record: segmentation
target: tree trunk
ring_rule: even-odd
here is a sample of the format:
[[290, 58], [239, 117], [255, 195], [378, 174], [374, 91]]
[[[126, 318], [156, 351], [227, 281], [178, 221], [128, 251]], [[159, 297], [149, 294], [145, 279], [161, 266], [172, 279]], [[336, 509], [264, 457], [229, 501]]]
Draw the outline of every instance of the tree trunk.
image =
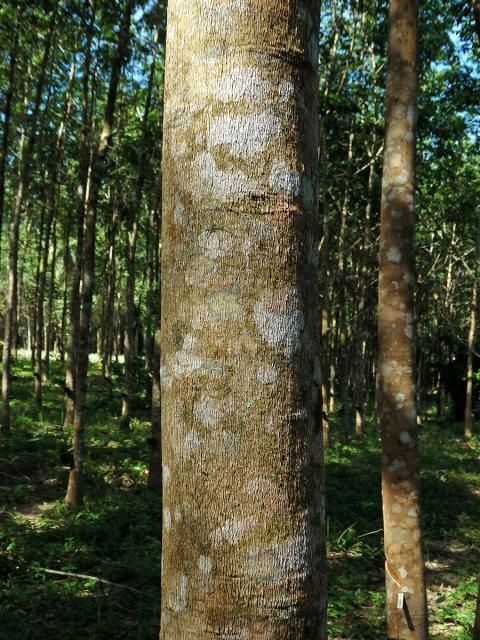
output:
[[125, 310], [125, 334], [124, 353], [125, 357], [124, 374], [124, 384], [121, 423], [121, 428], [128, 430], [130, 426], [130, 402], [132, 390], [132, 369], [134, 360], [133, 351], [135, 316], [135, 287], [136, 253], [138, 234], [138, 223], [141, 213], [143, 191], [146, 177], [147, 165], [148, 131], [148, 120], [151, 108], [156, 62], [156, 57], [159, 34], [157, 29], [153, 39], [152, 54], [146, 98], [143, 115], [139, 148], [138, 167], [134, 205], [130, 214], [128, 235], [127, 278]]
[[89, 175], [90, 155], [91, 128], [93, 121], [93, 113], [94, 101], [90, 99], [91, 48], [94, 35], [95, 19], [95, 2], [88, 5], [89, 17], [85, 21], [87, 39], [83, 69], [82, 90], [82, 124], [80, 134], [78, 181], [76, 204], [77, 237], [75, 267], [72, 284], [70, 307], [71, 324], [68, 342], [68, 353], [65, 377], [65, 385], [66, 401], [64, 426], [72, 426], [74, 419], [74, 400], [76, 384], [77, 352], [79, 337], [80, 307], [80, 286], [83, 270], [83, 252], [85, 208]]
[[1, 251], [1, 237], [3, 225], [5, 192], [5, 175], [7, 163], [8, 151], [10, 132], [10, 122], [14, 92], [15, 78], [15, 74], [17, 62], [17, 56], [20, 28], [20, 22], [22, 10], [19, 2], [16, 11], [16, 20], [14, 32], [14, 37], [11, 50], [8, 77], [8, 86], [5, 97], [5, 105], [3, 115], [3, 133], [2, 144], [0, 150], [0, 253]]
[[103, 336], [104, 343], [102, 361], [102, 366], [103, 376], [108, 386], [109, 397], [110, 402], [113, 398], [112, 369], [113, 339], [115, 328], [115, 317], [114, 313], [116, 281], [116, 237], [119, 214], [117, 196], [114, 194], [112, 198], [112, 214], [109, 232], [109, 244], [107, 264], [107, 291], [105, 301], [105, 318], [104, 322], [105, 326]]
[[85, 425], [85, 409], [89, 355], [89, 343], [94, 281], [96, 218], [100, 189], [103, 177], [105, 161], [110, 147], [118, 86], [123, 63], [126, 57], [129, 37], [131, 14], [136, 0], [127, 0], [119, 35], [118, 45], [112, 65], [109, 88], [102, 129], [93, 161], [89, 193], [85, 215], [83, 255], [82, 301], [78, 331], [78, 345], [74, 400], [73, 467], [70, 472], [65, 502], [72, 507], [80, 507], [83, 502], [83, 481]]
[[414, 238], [415, 230], [414, 202], [417, 75], [417, 31], [418, 9], [416, 0], [390, 0], [390, 21], [385, 120], [386, 124], [381, 212], [378, 341], [378, 404], [382, 441], [382, 485], [386, 574], [388, 638], [401, 638], [407, 640], [425, 640], [428, 636], [428, 629], [420, 512], [414, 360], [413, 286], [415, 282]]
[[18, 272], [18, 252], [20, 221], [21, 213], [28, 189], [32, 156], [34, 151], [37, 134], [37, 122], [42, 98], [47, 66], [52, 45], [57, 16], [57, 6], [55, 5], [53, 10], [48, 33], [45, 42], [45, 48], [40, 67], [34, 103], [30, 123], [30, 132], [28, 144], [22, 159], [18, 185], [10, 226], [9, 240], [8, 281], [6, 295], [6, 304], [3, 355], [2, 382], [2, 429], [5, 433], [10, 431], [10, 375], [12, 351], [12, 346], [16, 338], [15, 326]]
[[148, 486], [153, 489], [160, 489], [162, 485], [162, 460], [161, 437], [161, 377], [160, 372], [161, 350], [161, 322], [160, 269], [160, 254], [159, 250], [161, 230], [161, 174], [158, 178], [159, 185], [158, 192], [158, 199], [153, 210], [153, 224], [151, 262], [149, 289], [149, 303], [153, 311], [152, 316], [155, 321], [155, 329], [153, 346], [151, 356], [152, 385], [151, 392], [151, 445], [148, 478]]
[[35, 400], [37, 407], [42, 408], [42, 350], [46, 343], [44, 339], [44, 302], [48, 271], [48, 260], [50, 249], [50, 240], [52, 228], [57, 213], [58, 189], [58, 169], [61, 158], [65, 129], [70, 113], [72, 101], [71, 89], [75, 70], [75, 60], [73, 59], [70, 67], [65, 97], [65, 103], [57, 131], [57, 135], [51, 161], [51, 174], [47, 174], [48, 180], [47, 196], [48, 204], [48, 215], [45, 227], [45, 234], [39, 267], [38, 289], [36, 301], [35, 376]]
[[50, 377], [50, 354], [54, 344], [52, 328], [53, 320], [53, 304], [55, 293], [55, 280], [57, 244], [56, 223], [54, 220], [52, 248], [52, 256], [50, 266], [50, 278], [47, 311], [47, 320], [45, 346], [45, 356], [44, 381], [47, 382]]
[[328, 448], [330, 440], [330, 429], [328, 419], [330, 391], [330, 326], [330, 275], [329, 271], [330, 257], [330, 229], [328, 199], [328, 162], [324, 127], [321, 123], [319, 134], [320, 164], [320, 192], [322, 216], [323, 220], [322, 231], [321, 262], [322, 276], [320, 301], [321, 313], [321, 336], [320, 340], [322, 387], [322, 424], [324, 449]]
[[64, 365], [65, 359], [65, 344], [68, 303], [68, 285], [70, 277], [70, 268], [71, 264], [70, 255], [70, 218], [66, 221], [65, 226], [63, 243], [63, 269], [64, 273], [63, 278], [63, 297], [59, 344], [60, 354], [60, 362]]
[[162, 252], [162, 384], [163, 517], [162, 640], [206, 640], [214, 637], [316, 640], [326, 638], [321, 409], [318, 294], [317, 119], [318, 2], [263, 0], [224, 3], [217, 0], [170, 0], [168, 17], [163, 162]]
[[161, 435], [161, 391], [160, 368], [160, 321], [158, 325], [154, 340], [154, 348], [152, 356], [153, 363], [152, 370], [152, 389], [151, 412], [151, 426], [150, 457], [148, 475], [148, 486], [153, 489], [161, 489], [162, 485], [162, 458]]
[[470, 324], [467, 345], [467, 369], [465, 413], [464, 434], [466, 439], [472, 438], [473, 428], [473, 360], [476, 329], [477, 311], [477, 286], [478, 268], [480, 264], [480, 230], [477, 235], [477, 243], [475, 261], [472, 282], [472, 292], [470, 318]]

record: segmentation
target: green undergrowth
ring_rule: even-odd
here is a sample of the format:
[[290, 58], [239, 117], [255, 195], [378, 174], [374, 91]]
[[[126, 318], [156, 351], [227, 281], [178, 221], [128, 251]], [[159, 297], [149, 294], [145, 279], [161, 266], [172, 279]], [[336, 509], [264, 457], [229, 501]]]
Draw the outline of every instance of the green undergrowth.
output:
[[[462, 425], [430, 420], [420, 426], [422, 497], [430, 630], [432, 640], [471, 640], [480, 564], [480, 442], [477, 436], [469, 444], [462, 439]], [[329, 638], [336, 640], [377, 640], [385, 637], [384, 606], [384, 566], [380, 476], [380, 448], [377, 430], [372, 427], [361, 442], [332, 445], [326, 456], [327, 533], [329, 597]]]
[[[53, 363], [51, 382], [44, 387], [44, 408], [40, 413], [33, 404], [33, 378], [28, 361], [18, 363], [14, 371], [11, 437], [0, 439], [0, 640], [96, 640], [109, 639], [153, 640], [158, 637], [161, 533], [160, 496], [146, 487], [148, 451], [145, 439], [149, 434], [146, 375], [139, 368], [132, 430], [126, 434], [119, 429], [121, 369], [116, 370], [112, 399], [96, 365], [92, 365], [89, 389], [85, 508], [71, 513], [62, 506], [69, 471], [59, 458], [70, 446], [71, 431], [63, 428], [63, 374], [59, 363]], [[432, 419], [421, 426], [423, 499], [431, 632], [432, 640], [470, 640], [480, 560], [480, 446], [477, 438], [467, 445], [461, 438], [461, 425], [437, 424]], [[372, 426], [361, 441], [332, 445], [326, 456], [327, 524], [330, 640], [384, 640], [383, 549], [378, 434]], [[75, 576], [49, 573], [57, 570]], [[335, 438], [335, 420], [331, 426]]]
[[[126, 434], [119, 430], [120, 393], [116, 390], [112, 401], [108, 401], [108, 390], [94, 366], [89, 391], [85, 507], [78, 512], [69, 512], [63, 504], [69, 468], [61, 463], [60, 455], [69, 451], [71, 431], [62, 428], [63, 416], [62, 375], [58, 365], [54, 370], [51, 383], [44, 386], [44, 408], [40, 414], [34, 406], [32, 395], [32, 376], [26, 363], [15, 370], [12, 435], [0, 442], [0, 640], [110, 639], [114, 637], [141, 640], [157, 637], [159, 617], [161, 514], [160, 496], [146, 487], [148, 452], [145, 439], [149, 434], [146, 406], [139, 389], [136, 406], [139, 417], [133, 420], [132, 430]], [[92, 577], [55, 574], [48, 571], [58, 571]]]

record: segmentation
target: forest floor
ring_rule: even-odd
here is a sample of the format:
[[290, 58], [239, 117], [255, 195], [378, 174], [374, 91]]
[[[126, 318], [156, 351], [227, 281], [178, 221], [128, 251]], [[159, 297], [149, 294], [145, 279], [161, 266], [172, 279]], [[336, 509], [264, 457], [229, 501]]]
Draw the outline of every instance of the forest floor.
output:
[[[146, 487], [148, 451], [145, 439], [149, 433], [145, 375], [138, 370], [133, 427], [129, 433], [120, 432], [118, 416], [121, 399], [119, 388], [115, 386], [112, 401], [95, 365], [92, 369], [89, 389], [87, 482], [85, 508], [72, 514], [62, 504], [69, 468], [61, 464], [59, 455], [70, 447], [71, 430], [63, 428], [63, 374], [58, 364], [52, 364], [52, 382], [44, 386], [44, 408], [40, 414], [33, 403], [33, 377], [27, 360], [16, 365], [12, 404], [13, 420], [11, 437], [0, 439], [0, 640], [121, 640], [155, 640], [158, 636], [160, 565], [161, 509], [160, 496]], [[470, 640], [480, 559], [480, 441], [477, 436], [468, 445], [461, 440], [461, 425], [436, 423], [432, 417], [421, 426], [422, 480], [429, 608], [432, 640]], [[384, 637], [383, 560], [378, 436], [372, 428], [361, 442], [333, 445], [328, 452], [326, 469], [329, 596], [329, 640], [378, 640]]]

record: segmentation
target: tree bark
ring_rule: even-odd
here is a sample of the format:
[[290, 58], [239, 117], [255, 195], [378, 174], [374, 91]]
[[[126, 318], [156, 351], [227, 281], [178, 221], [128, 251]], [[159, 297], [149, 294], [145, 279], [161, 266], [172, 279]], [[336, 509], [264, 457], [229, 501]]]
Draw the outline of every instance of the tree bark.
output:
[[125, 331], [124, 354], [125, 359], [124, 372], [124, 383], [121, 422], [121, 428], [127, 431], [130, 427], [130, 410], [132, 387], [132, 369], [134, 361], [133, 342], [134, 344], [136, 254], [138, 234], [138, 223], [141, 213], [142, 200], [147, 168], [148, 130], [148, 120], [151, 108], [159, 31], [157, 29], [153, 39], [152, 57], [141, 129], [141, 137], [139, 145], [138, 167], [134, 203], [130, 216], [128, 234], [127, 279], [125, 313]]
[[[75, 68], [75, 59], [73, 59], [70, 67], [65, 96], [65, 101], [61, 118], [59, 124], [51, 161], [51, 171], [48, 175], [48, 187], [46, 191], [48, 206], [48, 214], [45, 229], [45, 235], [39, 263], [39, 270], [36, 303], [35, 372], [35, 400], [37, 407], [42, 408], [42, 351], [44, 344], [44, 302], [48, 271], [48, 260], [50, 249], [50, 240], [52, 228], [57, 213], [58, 203], [58, 169], [61, 158], [65, 129], [70, 115], [72, 100], [71, 90]], [[41, 236], [40, 245], [42, 240]]]
[[83, 270], [84, 223], [90, 160], [91, 127], [93, 120], [94, 99], [90, 100], [91, 49], [94, 35], [95, 17], [96, 13], [95, 2], [88, 4], [88, 16], [85, 20], [87, 39], [83, 69], [82, 90], [82, 124], [80, 134], [80, 140], [77, 195], [76, 200], [76, 213], [77, 235], [75, 266], [72, 284], [70, 307], [70, 330], [67, 349], [68, 353], [65, 377], [65, 385], [66, 401], [64, 426], [72, 426], [74, 419], [74, 401], [76, 382], [77, 354], [79, 335], [80, 309], [80, 286]]
[[480, 261], [480, 230], [477, 234], [477, 243], [475, 255], [475, 259], [472, 282], [472, 293], [470, 315], [470, 323], [467, 344], [467, 367], [466, 390], [465, 414], [464, 431], [464, 435], [466, 439], [472, 438], [473, 428], [473, 362], [477, 315], [477, 280]]
[[381, 212], [378, 337], [379, 347], [378, 372], [378, 404], [382, 441], [382, 485], [386, 574], [388, 638], [401, 638], [407, 640], [425, 640], [428, 636], [428, 629], [419, 494], [417, 414], [415, 393], [414, 352], [413, 288], [415, 281], [414, 239], [415, 229], [415, 147], [416, 130], [418, 6], [416, 0], [390, 0], [390, 19], [385, 121], [386, 127], [385, 138]]
[[15, 326], [18, 273], [18, 252], [20, 221], [23, 205], [26, 198], [29, 182], [32, 156], [34, 151], [37, 134], [37, 123], [43, 92], [47, 67], [53, 40], [57, 17], [57, 5], [53, 9], [38, 78], [30, 123], [30, 133], [28, 143], [22, 158], [18, 186], [10, 224], [9, 243], [8, 274], [3, 352], [2, 385], [2, 430], [8, 433], [10, 429], [10, 375], [12, 351], [12, 346], [16, 338]]
[[163, 517], [162, 640], [206, 640], [213, 637], [312, 640], [325, 639], [325, 578], [323, 521], [322, 448], [318, 294], [317, 117], [318, 3], [314, 0], [245, 0], [226, 3], [215, 0], [171, 0], [168, 13], [163, 162], [162, 252], [162, 383]]
[[8, 77], [8, 86], [5, 98], [5, 103], [3, 117], [3, 133], [2, 144], [0, 150], [0, 253], [2, 244], [1, 239], [3, 224], [5, 193], [5, 175], [7, 162], [10, 133], [10, 122], [14, 92], [16, 66], [17, 64], [17, 56], [20, 28], [20, 22], [22, 10], [19, 3], [16, 9], [16, 18], [13, 41], [11, 50]]
[[55, 278], [56, 268], [57, 246], [57, 242], [56, 221], [54, 221], [53, 231], [52, 252], [52, 256], [50, 266], [50, 277], [48, 298], [47, 311], [47, 319], [45, 343], [45, 362], [43, 379], [46, 383], [50, 378], [50, 355], [54, 345], [53, 333], [52, 329], [53, 321], [53, 306], [55, 294]]
[[112, 64], [109, 88], [100, 138], [93, 161], [90, 185], [90, 190], [86, 207], [83, 252], [82, 303], [79, 317], [77, 360], [74, 398], [73, 445], [73, 467], [70, 472], [65, 502], [72, 507], [80, 507], [83, 502], [83, 475], [85, 448], [85, 407], [87, 387], [90, 330], [94, 281], [96, 220], [100, 189], [103, 179], [105, 160], [110, 149], [117, 93], [122, 67], [126, 58], [129, 38], [131, 15], [136, 0], [127, 0], [119, 35], [118, 44]]
[[148, 486], [152, 489], [161, 489], [162, 485], [162, 458], [161, 435], [161, 391], [160, 368], [160, 357], [161, 353], [160, 344], [160, 322], [158, 322], [157, 330], [154, 337], [154, 347], [152, 357], [152, 390], [151, 413], [151, 428], [150, 455], [148, 475]]
[[161, 350], [161, 313], [160, 276], [160, 254], [159, 250], [161, 231], [161, 175], [158, 175], [158, 198], [153, 209], [153, 237], [151, 257], [151, 267], [149, 287], [149, 302], [153, 311], [152, 316], [155, 322], [155, 328], [153, 346], [151, 356], [152, 386], [151, 391], [151, 445], [148, 476], [148, 486], [153, 489], [160, 489], [162, 485], [162, 460], [161, 437], [161, 377], [160, 372]]

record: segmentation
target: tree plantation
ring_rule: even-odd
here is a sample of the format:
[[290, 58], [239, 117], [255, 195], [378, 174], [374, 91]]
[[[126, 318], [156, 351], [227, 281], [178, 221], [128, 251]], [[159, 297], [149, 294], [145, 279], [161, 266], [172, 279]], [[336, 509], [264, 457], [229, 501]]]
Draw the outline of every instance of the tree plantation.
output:
[[0, 452], [0, 640], [86, 639], [194, 640], [480, 640], [480, 352], [477, 282], [480, 272], [480, 4], [475, 0], [74, 0], [5, 0], [0, 7], [0, 330], [2, 349]]

